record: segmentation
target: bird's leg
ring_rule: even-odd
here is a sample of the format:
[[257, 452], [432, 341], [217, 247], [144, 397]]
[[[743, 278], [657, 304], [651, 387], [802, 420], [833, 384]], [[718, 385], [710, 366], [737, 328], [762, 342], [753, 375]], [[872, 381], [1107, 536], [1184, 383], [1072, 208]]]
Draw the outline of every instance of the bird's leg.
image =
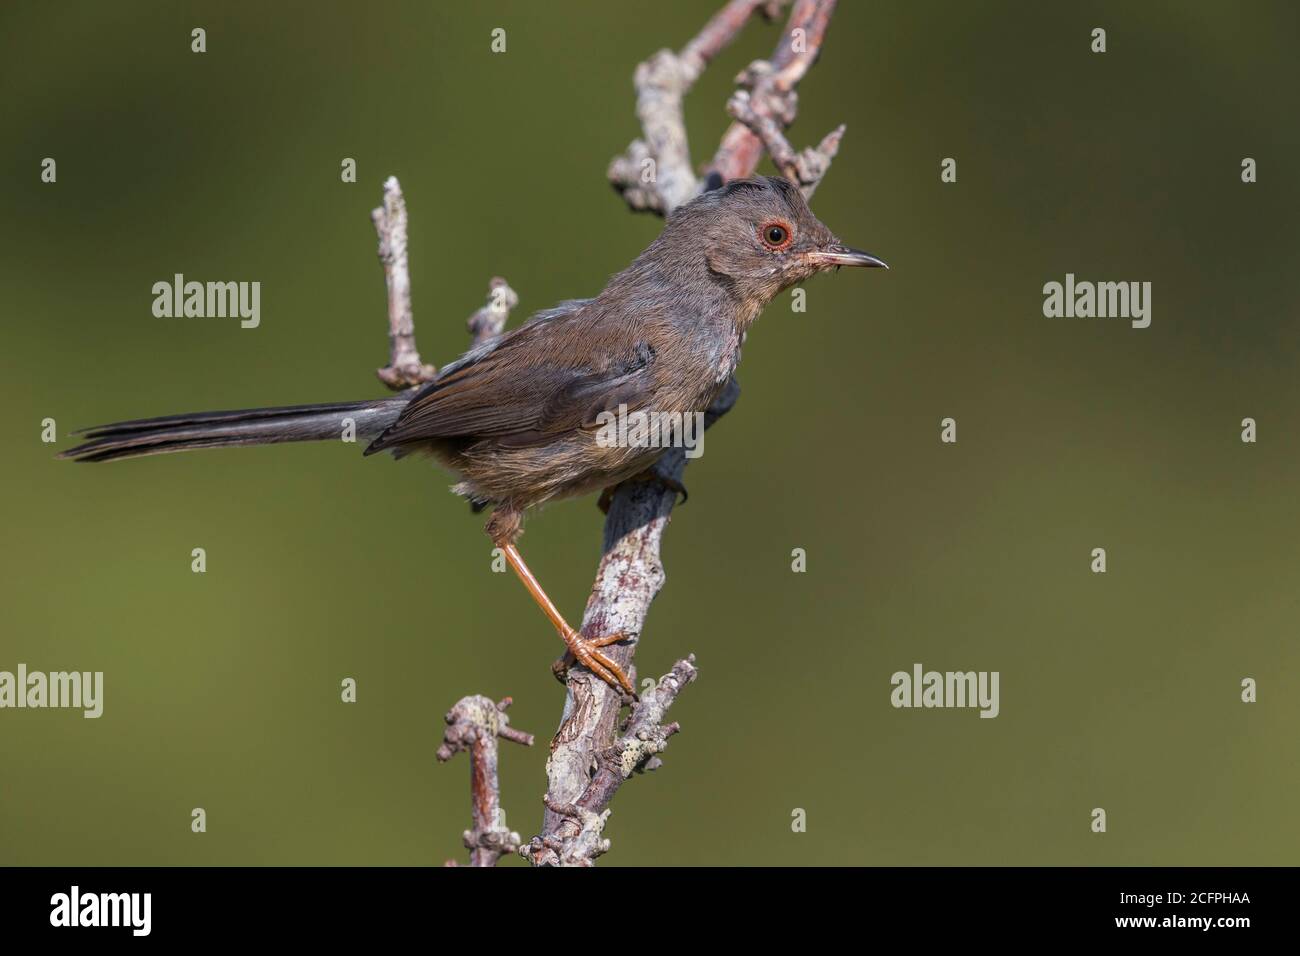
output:
[[[654, 465], [626, 480], [633, 482], [656, 482], [668, 489], [680, 495], [682, 505], [688, 500], [689, 495], [684, 484], [677, 480], [659, 473]], [[603, 489], [598, 499], [597, 505], [601, 512], [607, 515], [612, 502], [613, 495], [619, 486], [615, 485]]]
[[588, 639], [567, 623], [526, 564], [514, 543], [499, 544], [508, 562], [535, 601], [556, 629], [572, 657], [606, 683], [615, 687], [620, 687], [630, 695], [634, 695], [634, 690], [622, 668], [598, 649], [625, 639], [625, 635], [618, 633]]
[[573, 658], [610, 686], [621, 689], [635, 698], [634, 688], [621, 667], [599, 649], [623, 640], [625, 635], [618, 633], [589, 639], [568, 624], [528, 567], [514, 542], [519, 532], [519, 518], [511, 512], [496, 511], [486, 527], [489, 534], [525, 587], [559, 634]]

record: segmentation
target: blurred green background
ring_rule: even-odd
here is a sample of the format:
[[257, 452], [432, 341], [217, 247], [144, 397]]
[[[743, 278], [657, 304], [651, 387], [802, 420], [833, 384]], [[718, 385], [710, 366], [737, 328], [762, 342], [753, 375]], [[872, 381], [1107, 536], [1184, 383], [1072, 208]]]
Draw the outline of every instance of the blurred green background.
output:
[[[686, 474], [692, 495], [665, 537], [668, 583], [652, 610], [638, 664], [648, 677], [693, 650], [702, 675], [673, 711], [683, 726], [659, 772], [631, 782], [614, 802], [607, 864], [1280, 864], [1297, 862], [1300, 471], [1297, 312], [1297, 10], [1288, 3], [954, 3], [842, 3], [819, 62], [800, 89], [799, 147], [845, 121], [849, 134], [813, 208], [844, 239], [887, 258], [891, 273], [845, 272], [809, 283], [805, 315], [778, 299], [751, 334], [739, 375], [745, 394]], [[0, 669], [104, 670], [106, 712], [0, 711], [0, 862], [15, 864], [432, 864], [457, 856], [468, 817], [468, 764], [436, 765], [444, 711], [463, 694], [514, 695], [513, 722], [540, 742], [503, 753], [503, 797], [510, 825], [530, 836], [539, 827], [546, 750], [563, 698], [548, 669], [561, 646], [512, 576], [491, 573], [489, 539], [429, 462], [370, 459], [339, 445], [239, 449], [88, 467], [54, 460], [39, 423], [55, 417], [62, 449], [72, 427], [177, 411], [361, 398], [382, 393], [372, 371], [386, 359], [384, 293], [369, 216], [386, 175], [400, 176], [410, 205], [413, 299], [421, 352], [441, 364], [459, 353], [490, 276], [504, 274], [524, 299], [514, 317], [596, 291], [656, 235], [659, 220], [629, 213], [605, 182], [605, 164], [636, 135], [631, 71], [656, 48], [685, 44], [714, 3], [424, 3], [6, 3], [0, 13], [1, 420], [7, 450], [0, 476]], [[555, 506], [531, 520], [523, 551], [565, 613], [579, 617], [599, 554], [601, 516], [587, 499]], [[889, 675], [918, 661], [932, 669], [1001, 671], [1001, 715], [891, 708]], [[1043, 318], [1041, 286], [1069, 272], [1082, 279], [1152, 281], [1153, 324]], [[151, 285], [173, 276], [262, 282], [262, 323], [152, 317]], [[712, 155], [735, 72], [774, 47], [780, 27], [754, 22], [706, 74], [686, 102], [696, 162]], [[1091, 548], [1108, 549], [1109, 573], [1089, 573]], [[958, 444], [939, 443], [942, 417], [957, 418]], [[1259, 703], [1239, 702], [1244, 676], [1259, 680]], [[1258, 444], [1238, 440], [1244, 416], [1259, 420]], [[1090, 53], [1092, 27], [1107, 28], [1109, 53]], [[958, 183], [940, 183], [941, 158], [958, 159]], [[190, 808], [207, 809], [208, 833], [190, 833]], [[1090, 833], [1091, 808], [1107, 809], [1109, 833]], [[1239, 181], [1244, 156], [1258, 159], [1259, 183]], [[58, 160], [57, 185], [38, 181], [45, 156]], [[358, 183], [339, 182], [342, 158], [358, 160]], [[340, 703], [339, 682], [358, 680], [358, 703]], [[507, 29], [507, 53], [488, 51], [492, 28]], [[194, 26], [207, 29], [207, 54], [189, 52]], [[193, 547], [207, 548], [208, 573], [190, 572]], [[791, 573], [794, 547], [807, 549], [807, 573]]]

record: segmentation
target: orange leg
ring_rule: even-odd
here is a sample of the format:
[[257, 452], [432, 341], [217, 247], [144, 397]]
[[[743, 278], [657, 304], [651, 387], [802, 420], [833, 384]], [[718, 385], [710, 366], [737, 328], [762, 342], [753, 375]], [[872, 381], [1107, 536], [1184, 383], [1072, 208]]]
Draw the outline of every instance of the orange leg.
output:
[[635, 696], [634, 690], [622, 668], [598, 649], [625, 639], [621, 633], [595, 638], [587, 638], [567, 623], [526, 564], [517, 548], [512, 542], [501, 541], [497, 544], [502, 550], [508, 562], [535, 601], [553, 625], [575, 659], [603, 681], [613, 687], [620, 687], [630, 695]]

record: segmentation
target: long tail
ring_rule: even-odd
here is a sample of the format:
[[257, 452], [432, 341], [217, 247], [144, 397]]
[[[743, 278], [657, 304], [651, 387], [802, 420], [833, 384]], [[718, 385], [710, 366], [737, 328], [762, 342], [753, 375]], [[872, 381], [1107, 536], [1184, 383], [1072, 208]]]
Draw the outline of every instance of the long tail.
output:
[[80, 431], [85, 443], [59, 454], [58, 458], [98, 462], [199, 449], [305, 441], [339, 439], [343, 438], [346, 418], [353, 420], [357, 438], [373, 438], [394, 422], [409, 399], [408, 395], [368, 401], [184, 414], [114, 423]]

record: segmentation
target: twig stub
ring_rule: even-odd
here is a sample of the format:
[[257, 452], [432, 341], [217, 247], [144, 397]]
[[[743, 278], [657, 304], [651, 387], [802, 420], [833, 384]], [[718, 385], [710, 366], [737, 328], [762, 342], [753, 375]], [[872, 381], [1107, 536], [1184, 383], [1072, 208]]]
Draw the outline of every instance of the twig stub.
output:
[[519, 299], [517, 293], [512, 289], [504, 278], [497, 276], [490, 280], [486, 303], [467, 319], [467, 328], [471, 335], [472, 347], [480, 345], [498, 336], [503, 330], [511, 310], [518, 304]]
[[372, 211], [371, 216], [379, 240], [378, 255], [384, 270], [387, 293], [390, 351], [389, 365], [377, 370], [376, 375], [389, 389], [400, 390], [432, 380], [436, 375], [436, 367], [422, 363], [416, 345], [412, 309], [407, 247], [407, 216], [404, 198], [397, 178], [391, 176], [385, 181], [383, 204]]

